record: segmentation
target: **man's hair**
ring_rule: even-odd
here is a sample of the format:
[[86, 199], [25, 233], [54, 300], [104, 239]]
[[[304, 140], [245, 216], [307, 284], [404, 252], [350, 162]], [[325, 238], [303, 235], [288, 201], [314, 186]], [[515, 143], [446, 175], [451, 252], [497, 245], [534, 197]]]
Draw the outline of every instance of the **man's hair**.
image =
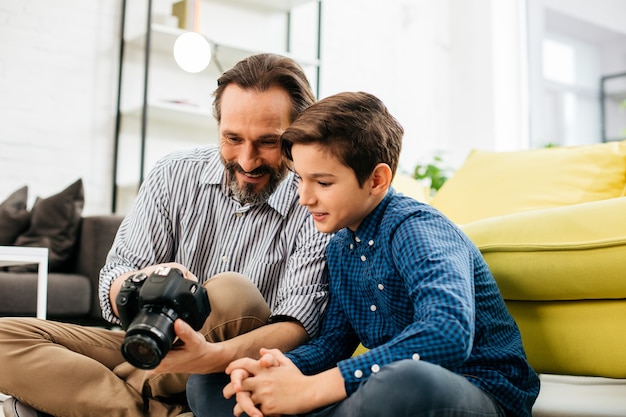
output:
[[280, 55], [264, 53], [251, 56], [240, 61], [233, 67], [221, 75], [217, 82], [218, 88], [214, 91], [213, 114], [219, 124], [221, 120], [221, 101], [224, 90], [230, 84], [235, 84], [245, 90], [252, 89], [262, 93], [272, 87], [281, 87], [289, 94], [292, 103], [291, 122], [305, 109], [315, 102], [315, 98], [307, 78], [301, 66], [292, 59]]
[[377, 164], [382, 163], [388, 164], [394, 176], [397, 169], [404, 131], [402, 127], [378, 98], [368, 93], [360, 92], [344, 92], [323, 99], [308, 108], [286, 129], [281, 138], [283, 150], [287, 157], [292, 160], [291, 149], [293, 144], [317, 144], [335, 156], [344, 164], [354, 170], [360, 186], [364, 184], [365, 180], [370, 176]]

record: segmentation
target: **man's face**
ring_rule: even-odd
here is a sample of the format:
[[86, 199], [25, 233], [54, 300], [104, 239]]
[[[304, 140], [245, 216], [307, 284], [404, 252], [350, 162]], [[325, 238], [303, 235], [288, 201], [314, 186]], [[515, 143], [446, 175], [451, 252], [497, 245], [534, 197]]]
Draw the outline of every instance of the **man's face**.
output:
[[234, 84], [225, 87], [221, 101], [221, 120], [219, 128], [220, 138], [221, 156], [229, 175], [230, 187], [234, 194], [241, 204], [258, 204], [266, 201], [287, 173], [287, 163], [281, 152], [280, 136], [291, 122], [290, 117], [292, 106], [290, 98], [286, 91], [278, 87], [273, 87], [263, 92], [252, 90], [245, 90]]

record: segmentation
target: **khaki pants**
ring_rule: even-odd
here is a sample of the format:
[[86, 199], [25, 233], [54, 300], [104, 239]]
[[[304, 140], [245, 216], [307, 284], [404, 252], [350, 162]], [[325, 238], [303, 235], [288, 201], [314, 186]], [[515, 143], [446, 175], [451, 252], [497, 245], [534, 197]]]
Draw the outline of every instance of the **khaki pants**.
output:
[[[185, 410], [185, 388], [188, 375], [164, 374], [148, 377], [145, 371], [136, 368], [124, 361], [120, 348], [124, 336], [123, 332], [74, 325], [30, 318], [0, 318], [0, 391], [17, 399], [41, 411], [60, 417], [86, 417], [175, 416]], [[246, 278], [236, 273], [223, 273], [212, 278], [204, 284], [209, 296], [212, 311], [201, 331], [209, 342], [216, 342], [228, 339], [266, 324], [270, 313], [268, 306], [256, 287]]]

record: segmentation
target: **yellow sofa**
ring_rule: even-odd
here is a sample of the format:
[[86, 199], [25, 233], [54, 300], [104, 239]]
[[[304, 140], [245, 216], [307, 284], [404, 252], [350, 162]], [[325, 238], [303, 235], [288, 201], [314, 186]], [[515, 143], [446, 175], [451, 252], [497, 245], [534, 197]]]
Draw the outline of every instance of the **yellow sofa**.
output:
[[[511, 152], [472, 151], [464, 163], [429, 202], [458, 224], [480, 249], [494, 275], [509, 309], [519, 326], [529, 361], [542, 378], [542, 390], [533, 411], [533, 416], [626, 416], [626, 141], [571, 147], [561, 147]], [[404, 179], [393, 183], [399, 191], [415, 195]]]

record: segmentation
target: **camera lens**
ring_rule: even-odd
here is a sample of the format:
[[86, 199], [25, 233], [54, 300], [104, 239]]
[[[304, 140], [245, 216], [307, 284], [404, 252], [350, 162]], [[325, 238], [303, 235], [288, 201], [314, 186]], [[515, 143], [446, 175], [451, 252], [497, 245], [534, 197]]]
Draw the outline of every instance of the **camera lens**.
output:
[[122, 345], [122, 352], [126, 360], [136, 367], [143, 369], [154, 369], [160, 362], [170, 349], [176, 336], [173, 324], [177, 316], [176, 312], [170, 308], [157, 306], [158, 307], [145, 306], [137, 315], [129, 327]]
[[159, 364], [163, 356], [164, 356], [155, 340], [145, 335], [139, 334], [137, 335], [126, 337], [123, 347], [123, 351], [124, 355], [128, 361], [135, 366], [144, 369], [153, 369]]

